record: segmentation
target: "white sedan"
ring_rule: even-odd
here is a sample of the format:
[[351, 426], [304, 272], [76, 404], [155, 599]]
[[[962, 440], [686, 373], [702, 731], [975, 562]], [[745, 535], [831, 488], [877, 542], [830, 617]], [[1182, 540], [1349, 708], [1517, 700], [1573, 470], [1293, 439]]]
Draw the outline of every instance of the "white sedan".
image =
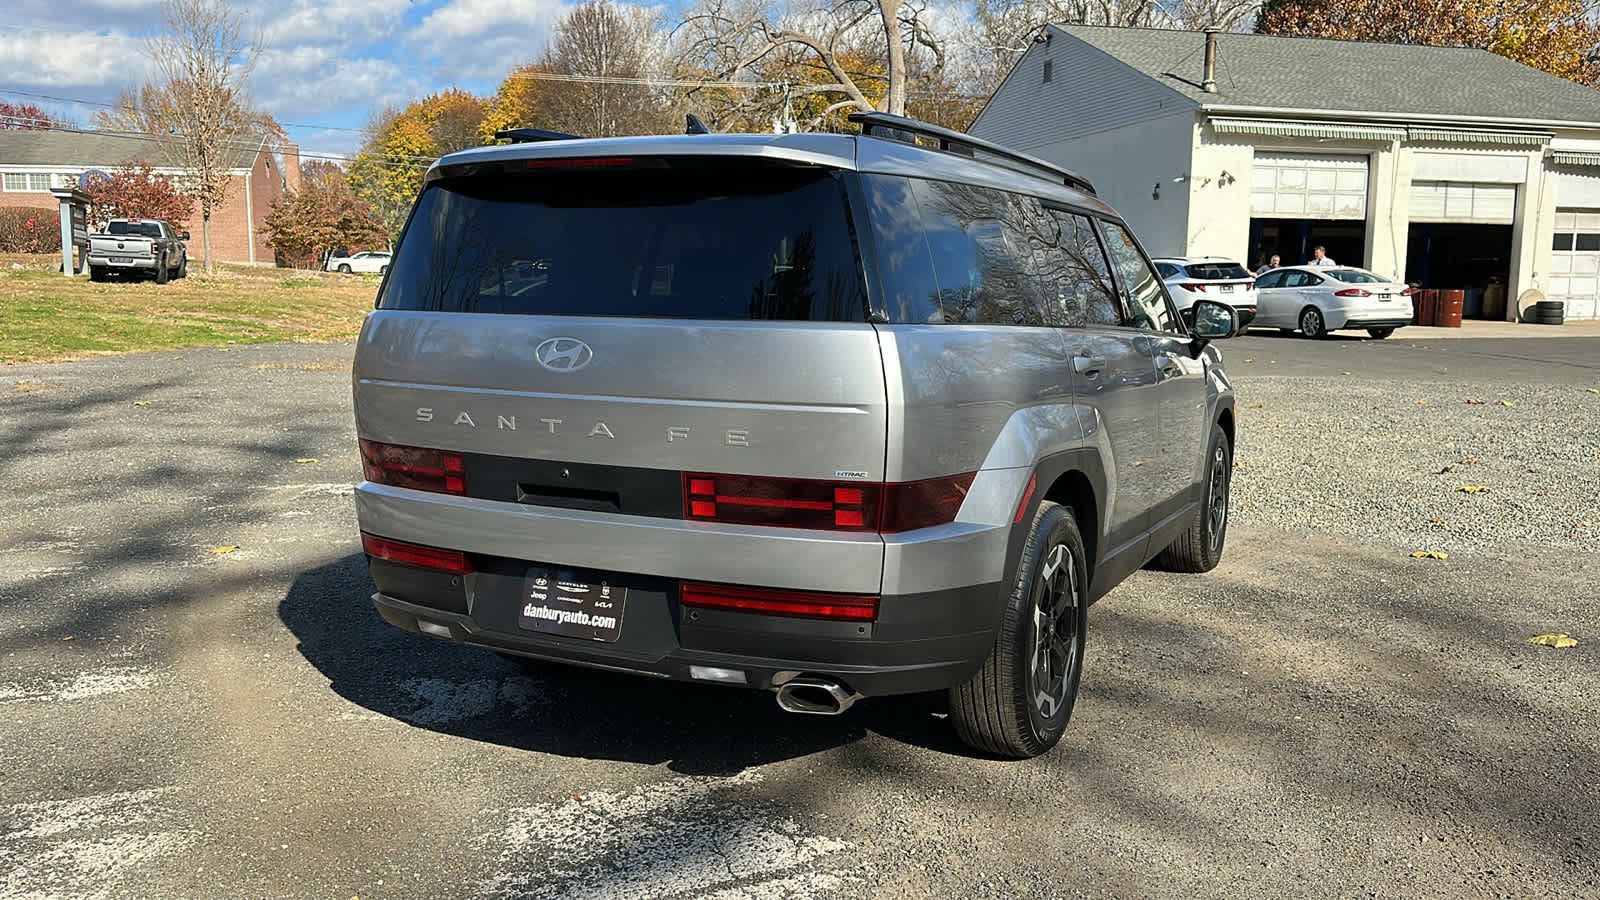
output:
[[1383, 339], [1413, 320], [1413, 306], [1410, 288], [1406, 284], [1394, 282], [1368, 271], [1352, 267], [1295, 266], [1270, 270], [1256, 277], [1257, 312], [1253, 325], [1300, 332], [1310, 338], [1326, 337], [1329, 332], [1342, 329], [1365, 329], [1374, 339]]
[[385, 251], [363, 251], [352, 256], [330, 257], [325, 269], [344, 273], [384, 273], [390, 264], [391, 254]]

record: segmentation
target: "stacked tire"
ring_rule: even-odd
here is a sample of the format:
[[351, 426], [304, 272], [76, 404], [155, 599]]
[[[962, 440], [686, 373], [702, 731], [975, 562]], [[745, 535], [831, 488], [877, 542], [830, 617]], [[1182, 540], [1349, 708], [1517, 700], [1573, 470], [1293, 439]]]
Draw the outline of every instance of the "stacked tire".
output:
[[1551, 301], [1547, 300], [1537, 302], [1527, 308], [1524, 312], [1524, 321], [1529, 323], [1553, 325], [1564, 325], [1564, 301]]

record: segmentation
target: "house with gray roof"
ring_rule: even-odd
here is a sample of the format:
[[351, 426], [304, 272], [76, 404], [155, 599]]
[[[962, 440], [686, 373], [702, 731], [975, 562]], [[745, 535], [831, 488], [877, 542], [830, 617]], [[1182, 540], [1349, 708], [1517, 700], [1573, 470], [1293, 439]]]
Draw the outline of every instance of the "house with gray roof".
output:
[[1600, 318], [1600, 92], [1477, 49], [1397, 45], [1257, 35], [1083, 26], [1046, 27], [969, 128], [970, 132], [1065, 166], [1092, 179], [1103, 197], [1130, 219], [1153, 256], [1224, 256], [1254, 268], [1275, 252], [1288, 264], [1303, 262], [1319, 244], [1339, 263], [1357, 265], [1427, 287], [1464, 289], [1468, 316], [1516, 320], [1520, 300], [1563, 299], [1568, 318]]
[[[19, 206], [54, 210], [58, 204], [49, 189], [78, 185], [87, 171], [109, 172], [132, 163], [148, 163], [158, 173], [183, 179], [181, 137], [132, 132], [61, 129], [44, 130], [0, 130], [0, 207]], [[281, 163], [267, 141], [257, 136], [243, 136], [227, 143], [226, 165], [231, 179], [226, 201], [211, 215], [212, 245], [215, 258], [223, 261], [272, 264], [275, 252], [266, 243], [263, 227], [274, 202], [288, 190], [299, 189], [298, 150], [288, 146]], [[200, 239], [200, 214], [197, 207], [188, 223], [173, 223], [192, 232], [195, 243]], [[192, 255], [199, 257], [197, 242]]]

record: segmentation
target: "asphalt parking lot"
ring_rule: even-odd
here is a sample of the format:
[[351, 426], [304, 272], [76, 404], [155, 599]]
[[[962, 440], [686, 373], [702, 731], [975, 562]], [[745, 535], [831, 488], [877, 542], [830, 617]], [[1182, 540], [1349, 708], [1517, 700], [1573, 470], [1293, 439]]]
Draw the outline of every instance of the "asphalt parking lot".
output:
[[[360, 475], [349, 405], [349, 345], [275, 345], [178, 351], [0, 370], [0, 897], [572, 897], [1567, 896], [1600, 894], [1600, 402], [1600, 338], [1407, 341], [1404, 332], [1387, 341], [1306, 341], [1258, 333], [1224, 345], [1241, 401], [1235, 517], [1223, 566], [1206, 577], [1141, 572], [1092, 609], [1084, 691], [1063, 744], [1038, 761], [1002, 762], [971, 757], [950, 734], [937, 696], [867, 700], [837, 720], [788, 716], [766, 695], [573, 670], [526, 673], [496, 657], [385, 627], [370, 606], [349, 490]], [[1581, 643], [1565, 650], [1528, 644], [1540, 632], [1568, 632]], [[1444, 560], [1410, 558], [1413, 550], [1448, 551]]]

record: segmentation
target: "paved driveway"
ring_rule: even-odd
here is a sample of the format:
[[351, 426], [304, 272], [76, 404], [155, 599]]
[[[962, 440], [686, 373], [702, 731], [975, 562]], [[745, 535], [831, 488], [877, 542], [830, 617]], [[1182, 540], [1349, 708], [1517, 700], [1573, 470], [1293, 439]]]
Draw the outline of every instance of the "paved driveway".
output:
[[[0, 370], [0, 896], [612, 897], [1327, 895], [1592, 895], [1600, 890], [1600, 611], [1600, 508], [1575, 499], [1600, 465], [1595, 366], [1600, 343], [1531, 347], [1294, 341], [1262, 336], [1227, 346], [1244, 405], [1235, 526], [1223, 567], [1205, 578], [1142, 572], [1093, 609], [1084, 693], [1063, 745], [1039, 761], [1001, 762], [969, 757], [949, 734], [938, 697], [868, 700], [838, 720], [786, 716], [765, 695], [572, 670], [526, 674], [496, 657], [384, 627], [369, 605], [348, 486], [360, 477], [348, 402], [348, 346], [263, 345]], [[1456, 503], [1441, 527], [1399, 499], [1366, 509], [1337, 509], [1379, 467], [1417, 473], [1417, 503]], [[1481, 434], [1494, 505], [1478, 505], [1427, 472]], [[1524, 497], [1520, 456], [1570, 443], [1574, 473], [1546, 473], [1550, 507]], [[1432, 417], [1414, 399], [1482, 394], [1487, 402]], [[1562, 651], [1525, 643], [1541, 631], [1568, 631], [1583, 643]], [[1407, 556], [1435, 535], [1457, 548], [1443, 562]], [[1436, 443], [1392, 442], [1371, 420], [1397, 435], [1415, 418]], [[1483, 365], [1519, 353], [1497, 397]], [[1488, 439], [1511, 428], [1543, 439], [1496, 448]], [[1551, 526], [1573, 529], [1537, 546], [1522, 539]], [[1593, 525], [1561, 524], [1577, 508], [1592, 509]], [[1319, 469], [1295, 453], [1321, 447]]]

